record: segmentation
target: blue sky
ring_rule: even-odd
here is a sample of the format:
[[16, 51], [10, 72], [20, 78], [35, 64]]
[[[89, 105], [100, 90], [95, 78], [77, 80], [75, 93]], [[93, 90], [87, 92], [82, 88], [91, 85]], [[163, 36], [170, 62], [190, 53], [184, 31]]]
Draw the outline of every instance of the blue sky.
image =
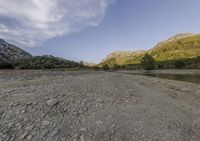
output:
[[[24, 4], [29, 5], [28, 9], [23, 9], [24, 5], [22, 4], [17, 4], [18, 0], [14, 0], [10, 2], [6, 0], [0, 0], [0, 38], [4, 38], [19, 45], [34, 55], [50, 54], [56, 56], [78, 61], [82, 60], [97, 63], [108, 54], [114, 51], [125, 50], [129, 51], [150, 49], [158, 42], [164, 40], [173, 35], [179, 33], [191, 32], [192, 33], [199, 33], [200, 29], [200, 0], [92, 0], [78, 0], [75, 2], [72, 0], [55, 0], [59, 3], [53, 3], [53, 0], [44, 0], [44, 2], [40, 2], [39, 0], [20, 0], [27, 3]], [[10, 16], [14, 13], [14, 16]], [[27, 13], [25, 16], [24, 12]]]

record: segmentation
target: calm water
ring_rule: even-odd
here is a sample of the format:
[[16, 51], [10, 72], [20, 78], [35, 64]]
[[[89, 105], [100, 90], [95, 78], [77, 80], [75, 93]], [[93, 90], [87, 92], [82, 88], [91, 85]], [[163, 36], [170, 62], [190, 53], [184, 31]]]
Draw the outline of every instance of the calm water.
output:
[[200, 84], [200, 75], [189, 75], [175, 74], [148, 74], [148, 76], [159, 77], [161, 78], [174, 80], [183, 81], [194, 83]]

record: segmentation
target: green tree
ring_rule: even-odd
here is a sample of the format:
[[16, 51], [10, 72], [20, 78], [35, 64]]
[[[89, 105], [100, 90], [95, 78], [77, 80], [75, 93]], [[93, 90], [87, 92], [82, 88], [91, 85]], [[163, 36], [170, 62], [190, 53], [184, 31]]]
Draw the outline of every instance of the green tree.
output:
[[182, 61], [176, 61], [174, 65], [176, 67], [174, 68], [180, 69], [185, 67], [185, 63]]
[[103, 70], [109, 70], [110, 69], [108, 65], [106, 64], [104, 65], [103, 66]]
[[116, 70], [120, 69], [121, 66], [117, 64], [114, 64], [113, 69]]
[[155, 68], [155, 63], [156, 63], [154, 58], [150, 55], [147, 53], [147, 55], [146, 53], [142, 59], [141, 64], [145, 70], [149, 71], [148, 72], [148, 74], [150, 70], [154, 70]]
[[84, 62], [82, 61], [80, 61], [80, 67], [84, 67]]

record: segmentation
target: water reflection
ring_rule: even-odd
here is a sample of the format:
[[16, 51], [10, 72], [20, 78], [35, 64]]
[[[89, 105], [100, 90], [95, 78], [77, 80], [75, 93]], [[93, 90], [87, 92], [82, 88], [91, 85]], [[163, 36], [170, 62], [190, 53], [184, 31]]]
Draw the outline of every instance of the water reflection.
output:
[[183, 81], [194, 83], [200, 84], [200, 75], [190, 75], [176, 74], [146, 74], [149, 76], [158, 77], [168, 79], [174, 80]]

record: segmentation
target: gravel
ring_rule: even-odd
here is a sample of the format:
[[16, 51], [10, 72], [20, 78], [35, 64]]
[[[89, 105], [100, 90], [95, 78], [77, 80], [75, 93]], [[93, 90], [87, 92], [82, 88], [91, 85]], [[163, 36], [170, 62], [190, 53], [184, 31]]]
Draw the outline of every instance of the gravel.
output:
[[134, 141], [189, 141], [199, 141], [200, 135], [200, 85], [191, 83], [168, 80], [146, 76], [132, 75], [127, 74], [101, 71], [97, 72], [93, 71], [80, 71], [68, 72], [40, 71], [15, 70], [11, 71], [0, 71], [0, 141], [26, 141], [30, 140], [35, 141]]

